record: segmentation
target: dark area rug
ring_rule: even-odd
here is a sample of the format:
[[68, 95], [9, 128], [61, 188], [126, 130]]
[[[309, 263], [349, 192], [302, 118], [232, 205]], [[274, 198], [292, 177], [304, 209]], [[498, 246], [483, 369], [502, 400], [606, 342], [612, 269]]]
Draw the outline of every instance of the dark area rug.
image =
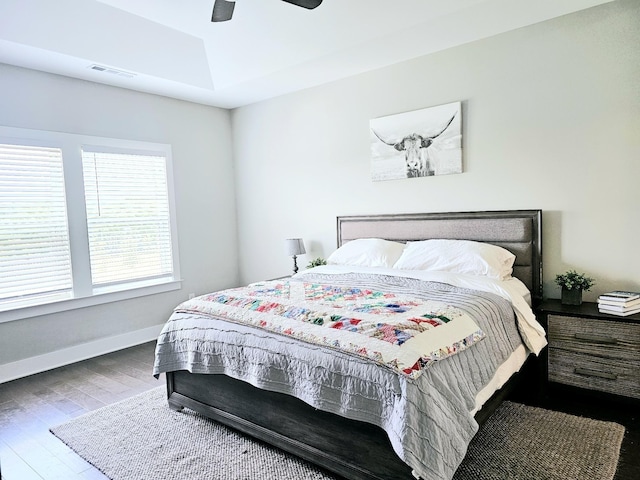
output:
[[[175, 479], [240, 480], [258, 479], [267, 480], [294, 479], [327, 480], [336, 478], [302, 460], [249, 438], [186, 409], [182, 413], [168, 409], [165, 387], [159, 387], [121, 402], [94, 411], [51, 429], [54, 434], [81, 456], [113, 480], [171, 480]], [[589, 419], [505, 401], [478, 433], [470, 445], [468, 454], [455, 476], [455, 480], [565, 480], [569, 479], [592, 480], [611, 480], [615, 474], [624, 428], [618, 424]]]

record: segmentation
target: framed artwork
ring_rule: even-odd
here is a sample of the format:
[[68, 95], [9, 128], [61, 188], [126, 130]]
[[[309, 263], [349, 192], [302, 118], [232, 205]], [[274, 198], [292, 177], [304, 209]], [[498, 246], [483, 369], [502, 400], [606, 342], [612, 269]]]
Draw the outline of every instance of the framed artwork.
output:
[[378, 181], [462, 173], [461, 101], [370, 120], [370, 132], [372, 163], [371, 168], [372, 181]]

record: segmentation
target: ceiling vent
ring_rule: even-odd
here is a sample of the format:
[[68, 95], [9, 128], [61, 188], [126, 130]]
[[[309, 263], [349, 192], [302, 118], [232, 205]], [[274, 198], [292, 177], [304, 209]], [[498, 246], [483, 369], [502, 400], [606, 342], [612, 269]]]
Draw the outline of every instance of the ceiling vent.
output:
[[122, 77], [131, 78], [135, 78], [136, 74], [100, 65], [92, 64], [88, 68], [98, 72], [103, 72]]

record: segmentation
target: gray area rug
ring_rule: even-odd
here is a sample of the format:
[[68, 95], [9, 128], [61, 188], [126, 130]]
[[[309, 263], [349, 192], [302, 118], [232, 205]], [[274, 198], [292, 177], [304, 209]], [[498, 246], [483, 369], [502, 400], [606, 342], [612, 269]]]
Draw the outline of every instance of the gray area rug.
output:
[[570, 480], [612, 480], [615, 474], [625, 429], [619, 424], [595, 420], [505, 401], [483, 426], [474, 438], [463, 462], [454, 476], [454, 480], [468, 480], [472, 479], [495, 480], [515, 479], [522, 480]]
[[[113, 480], [184, 480], [195, 479], [218, 480], [276, 480], [285, 479], [334, 480], [334, 477], [295, 457], [264, 445], [186, 409], [181, 413], [170, 410], [165, 399], [166, 391], [163, 386], [89, 413], [51, 429], [54, 434], [81, 456]], [[565, 480], [569, 479], [592, 480], [611, 480], [615, 474], [624, 428], [618, 424], [592, 420], [505, 401], [474, 438], [467, 456], [455, 476], [455, 480]]]

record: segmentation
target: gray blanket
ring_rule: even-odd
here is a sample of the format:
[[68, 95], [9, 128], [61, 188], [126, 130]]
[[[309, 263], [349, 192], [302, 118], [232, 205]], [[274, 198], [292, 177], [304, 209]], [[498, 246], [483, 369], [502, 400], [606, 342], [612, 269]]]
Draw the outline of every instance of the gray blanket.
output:
[[174, 312], [158, 338], [154, 374], [170, 371], [187, 370], [193, 373], [210, 373], [225, 374], [262, 388], [292, 395], [319, 409], [380, 426], [386, 431], [397, 454], [424, 479], [450, 479], [464, 457], [468, 444], [479, 427], [469, 412], [475, 407], [475, 396], [492, 378], [497, 368], [521, 343], [511, 303], [497, 295], [450, 286], [445, 284], [398, 277], [357, 274], [337, 275], [306, 274], [299, 277], [299, 281], [353, 286], [414, 295], [419, 298], [444, 301], [462, 310], [474, 319], [487, 336], [484, 340], [461, 352], [429, 366], [415, 381], [360, 357], [302, 342], [286, 336], [223, 320], [187, 313]]

